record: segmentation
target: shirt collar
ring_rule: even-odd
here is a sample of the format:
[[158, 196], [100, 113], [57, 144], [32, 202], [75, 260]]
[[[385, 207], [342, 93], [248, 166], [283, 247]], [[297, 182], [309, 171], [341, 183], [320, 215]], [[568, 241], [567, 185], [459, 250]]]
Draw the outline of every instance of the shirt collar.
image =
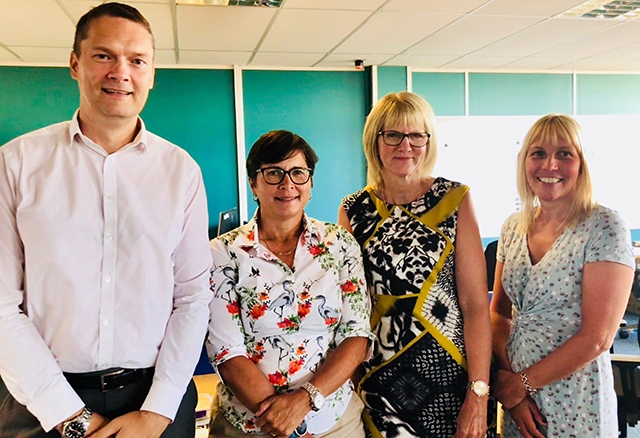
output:
[[[69, 126], [70, 142], [72, 146], [76, 138], [80, 139], [81, 142], [88, 146], [93, 148], [98, 147], [104, 154], [104, 150], [83, 134], [80, 128], [79, 121], [79, 108], [74, 114]], [[136, 136], [131, 143], [124, 146], [121, 150], [133, 148], [137, 148], [141, 153], [145, 153], [147, 150], [149, 142], [149, 134], [143, 121], [139, 116], [138, 118], [138, 123], [140, 128]]]
[[[258, 223], [259, 207], [253, 217], [243, 228], [236, 240], [236, 244], [247, 249], [252, 248], [256, 250], [258, 249], [259, 240], [258, 231]], [[318, 243], [322, 241], [322, 236], [320, 230], [315, 225], [313, 221], [303, 211], [302, 224], [303, 222], [302, 244], [309, 242]]]

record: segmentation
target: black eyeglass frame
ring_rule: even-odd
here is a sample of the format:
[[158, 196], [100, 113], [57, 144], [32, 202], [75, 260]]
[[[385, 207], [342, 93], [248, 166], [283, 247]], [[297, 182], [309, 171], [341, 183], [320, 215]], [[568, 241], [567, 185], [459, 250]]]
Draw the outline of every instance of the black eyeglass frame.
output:
[[[406, 137], [409, 141], [409, 143], [412, 147], [419, 148], [426, 147], [430, 140], [431, 134], [426, 132], [425, 133], [417, 132], [411, 132], [407, 134], [398, 131], [390, 130], [386, 130], [380, 131], [377, 134], [383, 136], [383, 142], [388, 146], [392, 147], [396, 147], [400, 145]], [[426, 141], [424, 145], [414, 145], [411, 141], [410, 135], [414, 135], [415, 134], [426, 135]], [[387, 133], [393, 133], [398, 134], [402, 136], [400, 140], [397, 144], [391, 144], [386, 141], [384, 135]]]
[[[291, 182], [296, 185], [303, 185], [309, 182], [309, 181], [313, 175], [314, 170], [310, 168], [300, 167], [294, 167], [288, 170], [287, 170], [274, 166], [256, 169], [256, 173], [262, 173], [263, 178], [265, 182], [270, 185], [277, 185], [281, 184], [284, 180], [285, 176], [289, 176]], [[282, 178], [277, 182], [269, 182], [265, 176], [263, 171], [277, 169], [282, 172]], [[296, 182], [291, 176], [291, 171], [298, 171], [302, 170], [307, 172], [308, 178], [303, 182]]]

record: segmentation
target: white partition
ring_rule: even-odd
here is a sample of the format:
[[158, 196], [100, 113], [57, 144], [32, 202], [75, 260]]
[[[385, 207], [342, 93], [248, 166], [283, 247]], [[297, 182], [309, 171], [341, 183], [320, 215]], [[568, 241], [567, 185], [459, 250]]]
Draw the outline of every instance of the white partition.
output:
[[[516, 185], [516, 157], [526, 132], [538, 117], [534, 116], [471, 116], [467, 117], [438, 117], [439, 156], [434, 173], [470, 185], [480, 225], [481, 235], [485, 237], [495, 237], [499, 235], [501, 225], [510, 214], [520, 208]], [[640, 164], [640, 115], [614, 115], [610, 116], [576, 116], [583, 129], [581, 137], [591, 172], [596, 200], [601, 204], [619, 211], [631, 229], [640, 228], [640, 196], [636, 193]]]

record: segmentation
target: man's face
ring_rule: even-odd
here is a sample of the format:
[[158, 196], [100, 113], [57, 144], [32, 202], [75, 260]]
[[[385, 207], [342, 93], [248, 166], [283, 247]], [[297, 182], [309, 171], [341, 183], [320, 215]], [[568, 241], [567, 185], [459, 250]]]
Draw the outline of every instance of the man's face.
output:
[[79, 56], [72, 52], [70, 63], [72, 77], [78, 81], [81, 96], [80, 115], [84, 122], [128, 122], [137, 117], [143, 108], [154, 80], [153, 53], [154, 53], [152, 37], [142, 25], [123, 18], [109, 17], [101, 17], [91, 22], [87, 38], [81, 42], [81, 52]]

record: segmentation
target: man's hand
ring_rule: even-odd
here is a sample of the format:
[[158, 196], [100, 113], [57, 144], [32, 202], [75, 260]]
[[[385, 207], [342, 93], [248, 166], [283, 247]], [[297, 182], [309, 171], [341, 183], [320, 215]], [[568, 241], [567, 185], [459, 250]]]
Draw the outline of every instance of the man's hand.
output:
[[[87, 432], [87, 436], [98, 430], [108, 423], [109, 423], [109, 419], [93, 411], [92, 413]], [[65, 422], [75, 418], [82, 413], [81, 409], [68, 419], [61, 423], [56, 426], [56, 430], [62, 435], [63, 431], [63, 426]]]
[[290, 393], [272, 396], [261, 403], [259, 409], [256, 413], [257, 420], [256, 424], [264, 434], [282, 437], [289, 437], [297, 427], [301, 424], [305, 417], [311, 410], [309, 402], [309, 396], [305, 390], [300, 389]]
[[521, 379], [520, 374], [511, 372], [506, 370], [500, 370], [492, 376], [492, 386], [494, 395], [502, 404], [505, 409], [511, 409], [520, 403], [528, 394]]
[[112, 437], [123, 438], [159, 438], [164, 431], [171, 422], [170, 419], [159, 414], [147, 411], [134, 411], [114, 419], [106, 425], [94, 433], [87, 435], [88, 438], [108, 438]]
[[546, 426], [547, 424], [543, 415], [540, 411], [535, 402], [531, 397], [527, 396], [517, 405], [509, 410], [509, 414], [516, 425], [520, 434], [525, 438], [545, 438], [545, 435], [539, 430], [540, 426]]

